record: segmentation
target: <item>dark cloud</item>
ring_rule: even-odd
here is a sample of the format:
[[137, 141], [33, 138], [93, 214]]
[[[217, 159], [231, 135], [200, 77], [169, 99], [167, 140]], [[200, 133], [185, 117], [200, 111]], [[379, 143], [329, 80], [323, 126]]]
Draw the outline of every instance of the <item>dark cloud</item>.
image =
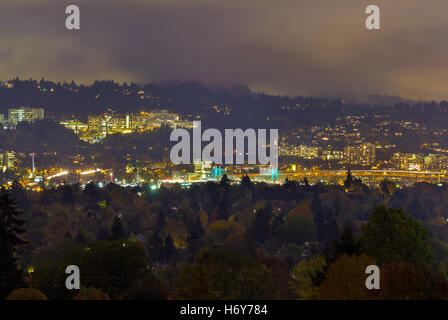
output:
[[65, 7], [72, 3], [58, 0], [2, 0], [0, 15], [0, 78], [7, 79], [16, 76], [38, 78], [44, 76], [51, 79], [90, 82], [95, 79], [112, 78], [119, 81], [133, 81], [142, 82], [192, 79], [215, 84], [243, 83], [256, 90], [279, 93], [315, 95], [363, 95], [373, 93], [393, 94], [416, 99], [446, 99], [448, 95], [448, 44], [446, 37], [448, 26], [446, 0], [374, 0], [381, 9], [382, 31], [368, 31], [364, 28], [365, 8], [373, 1], [331, 0], [156, 0], [152, 1], [136, 0], [77, 0], [81, 10], [81, 31], [69, 31], [65, 29]]

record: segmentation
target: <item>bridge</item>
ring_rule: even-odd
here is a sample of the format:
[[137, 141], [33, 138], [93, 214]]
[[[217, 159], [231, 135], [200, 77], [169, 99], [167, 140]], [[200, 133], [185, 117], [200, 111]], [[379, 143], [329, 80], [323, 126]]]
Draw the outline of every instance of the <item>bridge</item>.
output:
[[[390, 170], [350, 170], [353, 177], [355, 178], [359, 178], [366, 184], [370, 186], [375, 186], [383, 180], [387, 179], [405, 185], [411, 185], [418, 182], [439, 183], [448, 182], [448, 174], [444, 172], [418, 171]], [[347, 170], [306, 170], [302, 171], [286, 171], [276, 174], [277, 180], [282, 181], [286, 179], [293, 180], [302, 180], [306, 177], [310, 183], [317, 183], [342, 184], [347, 175]], [[248, 173], [247, 175], [252, 179], [260, 179], [260, 173]], [[246, 174], [244, 173], [233, 175], [241, 178]]]
[[[219, 181], [225, 173], [230, 180], [238, 181], [241, 180], [246, 173], [234, 173], [227, 171], [223, 170], [220, 165], [216, 165], [210, 172], [206, 174], [206, 178]], [[268, 180], [272, 183], [279, 181], [279, 172], [278, 168], [269, 167], [267, 168], [262, 168], [259, 173], [255, 174], [251, 173], [247, 173], [248, 176], [252, 179], [257, 180], [261, 179], [262, 180]]]
[[[212, 180], [216, 181], [220, 181], [225, 174], [231, 181], [240, 181], [244, 175], [248, 175], [251, 180], [269, 183], [282, 183], [287, 179], [295, 181], [303, 181], [304, 177], [312, 184], [321, 183], [342, 185], [347, 175], [347, 170], [313, 170], [291, 171], [281, 171], [271, 167], [261, 168], [259, 172], [235, 172], [224, 170], [220, 165], [215, 166], [200, 179], [194, 181], [199, 182], [203, 182]], [[385, 170], [384, 170], [349, 170], [354, 178], [359, 178], [367, 185], [372, 187], [376, 186], [385, 179], [396, 182], [402, 185], [412, 185], [419, 182], [438, 183], [448, 182], [448, 173], [443, 171], [438, 172], [424, 171]], [[96, 169], [73, 173], [82, 176], [87, 175], [92, 175], [99, 172], [107, 173], [111, 170]], [[56, 178], [63, 177], [71, 173], [67, 171], [63, 171], [51, 176], [47, 177], [45, 181], [50, 181]], [[179, 180], [170, 180], [170, 182], [186, 182]]]

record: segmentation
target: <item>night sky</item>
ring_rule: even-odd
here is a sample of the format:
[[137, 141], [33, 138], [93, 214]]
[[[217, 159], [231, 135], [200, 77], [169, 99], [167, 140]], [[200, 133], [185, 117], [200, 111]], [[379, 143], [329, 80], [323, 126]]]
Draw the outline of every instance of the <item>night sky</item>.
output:
[[[244, 84], [254, 90], [271, 93], [309, 95], [344, 95], [387, 94], [416, 99], [448, 99], [448, 0], [227, 0], [80, 0], [76, 1], [54, 0], [0, 0], [0, 80], [7, 80], [15, 77], [75, 81], [89, 83], [96, 79], [107, 79], [143, 83], [154, 81], [195, 80], [214, 85]], [[81, 31], [65, 30], [65, 6], [76, 3], [81, 8]], [[381, 31], [369, 31], [365, 29], [365, 8], [370, 4], [377, 4], [381, 10]]]

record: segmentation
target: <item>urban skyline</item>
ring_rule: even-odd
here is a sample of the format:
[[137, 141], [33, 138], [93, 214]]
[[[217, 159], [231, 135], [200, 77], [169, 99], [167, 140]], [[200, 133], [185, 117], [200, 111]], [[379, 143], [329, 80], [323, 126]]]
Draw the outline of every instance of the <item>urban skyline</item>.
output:
[[[9, 300], [137, 300], [149, 312], [175, 319], [191, 316], [214, 318], [251, 317], [280, 318], [279, 310], [302, 316], [305, 300], [448, 300], [448, 59], [446, 0], [319, 0], [224, 0], [78, 0], [75, 4], [57, 0], [2, 0], [0, 9], [0, 301]], [[312, 303], [312, 312], [331, 309]], [[25, 309], [11, 303], [12, 308], [36, 311], [40, 304]], [[343, 314], [352, 309], [345, 303]], [[275, 300], [296, 300], [293, 304]], [[118, 306], [129, 315], [129, 308]]]
[[[171, 129], [180, 128], [192, 129], [194, 121], [211, 113], [232, 120], [234, 109], [232, 105], [204, 107], [203, 112], [187, 113], [180, 111], [174, 112], [160, 102], [164, 99], [158, 96], [156, 105], [151, 104], [131, 112], [117, 112], [110, 107], [99, 114], [95, 112], [79, 115], [74, 109], [69, 117], [52, 113], [49, 118], [43, 106], [25, 107], [14, 105], [7, 107], [1, 122], [6, 136], [22, 122], [32, 126], [34, 122], [45, 119], [72, 131], [78, 139], [92, 145], [91, 150], [83, 154], [73, 152], [63, 155], [65, 166], [56, 152], [37, 152], [32, 148], [25, 152], [11, 148], [1, 150], [0, 166], [5, 174], [2, 183], [8, 185], [18, 178], [24, 186], [40, 190], [44, 185], [53, 186], [70, 181], [87, 183], [96, 179], [104, 185], [112, 181], [125, 185], [136, 185], [150, 182], [159, 187], [161, 181], [188, 184], [218, 179], [213, 172], [216, 164], [207, 164], [199, 171], [193, 167], [175, 166], [169, 161], [166, 150], [170, 145], [169, 140], [159, 141], [164, 150], [155, 157], [151, 156], [153, 147], [148, 145], [146, 154], [123, 153], [110, 167], [91, 159], [98, 145], [108, 136], [129, 135], [131, 141], [135, 135], [156, 132], [164, 126]], [[434, 137], [444, 136], [448, 133], [442, 127], [438, 133], [432, 123], [428, 126], [418, 121], [400, 120], [391, 120], [387, 112], [373, 116], [374, 122], [367, 126], [368, 133], [377, 131], [378, 135], [374, 138], [366, 136], [368, 114], [347, 114], [337, 117], [332, 124], [293, 126], [281, 131], [279, 150], [280, 161], [276, 177], [253, 173], [267, 171], [263, 166], [247, 164], [247, 153], [244, 166], [226, 166], [222, 168], [231, 179], [237, 181], [247, 173], [255, 180], [280, 183], [286, 179], [302, 181], [306, 176], [311, 183], [343, 184], [345, 171], [351, 169], [365, 183], [371, 187], [379, 187], [382, 180], [389, 179], [401, 186], [407, 186], [419, 181], [423, 181], [440, 184], [447, 181], [448, 157], [448, 146], [435, 142], [428, 141], [411, 152], [389, 142], [387, 136], [400, 138], [408, 132], [422, 133], [430, 130]], [[21, 86], [28, 83], [35, 83], [32, 88], [17, 89], [19, 94], [35, 89], [41, 95], [55, 95], [62, 90], [78, 94], [78, 85], [62, 85], [49, 81], [32, 82], [20, 80], [14, 80], [3, 83], [4, 90], [14, 90], [14, 85]], [[153, 97], [137, 85], [132, 90], [120, 85], [112, 90], [119, 93], [122, 89], [125, 96], [134, 95], [141, 101], [152, 101]], [[307, 106], [280, 106], [281, 112], [306, 112]], [[90, 92], [96, 100], [101, 100], [100, 93]], [[323, 101], [320, 106], [325, 108], [329, 101]], [[36, 167], [31, 166], [33, 158], [36, 157]], [[56, 98], [58, 104], [65, 103], [63, 99]], [[39, 161], [42, 156], [46, 159], [43, 165]], [[172, 97], [166, 97], [165, 101], [170, 101]], [[99, 92], [105, 89], [98, 88]]]

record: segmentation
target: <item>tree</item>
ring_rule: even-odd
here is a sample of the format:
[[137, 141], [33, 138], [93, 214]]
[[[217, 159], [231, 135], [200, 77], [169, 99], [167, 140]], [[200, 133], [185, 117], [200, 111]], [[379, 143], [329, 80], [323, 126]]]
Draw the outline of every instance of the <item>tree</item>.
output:
[[157, 215], [157, 231], [162, 231], [166, 223], [166, 219], [164, 214], [163, 211], [164, 210], [160, 210]]
[[318, 298], [328, 300], [363, 300], [372, 298], [374, 293], [366, 289], [365, 282], [367, 276], [365, 272], [368, 265], [376, 265], [375, 261], [371, 258], [364, 254], [350, 257], [344, 253], [333, 263], [329, 265], [328, 271], [324, 281], [318, 290]]
[[276, 256], [286, 262], [290, 268], [291, 268], [299, 262], [301, 258], [302, 254], [302, 249], [300, 245], [293, 243], [287, 243], [278, 249]]
[[351, 173], [350, 168], [347, 172], [347, 176], [344, 182], [344, 186], [348, 189], [352, 186], [353, 182], [353, 177]]
[[333, 254], [330, 260], [334, 261], [338, 259], [341, 255], [346, 254], [350, 257], [354, 255], [359, 256], [363, 251], [362, 246], [362, 242], [353, 235], [353, 231], [350, 226], [346, 226], [343, 231], [340, 239], [334, 243], [334, 247]]
[[175, 218], [171, 218], [167, 223], [165, 226], [164, 230], [164, 234], [169, 234], [173, 241], [173, 243], [176, 249], [186, 249], [187, 247], [188, 229], [184, 222], [180, 219]]
[[429, 232], [427, 228], [410, 216], [406, 215], [402, 209], [397, 209], [387, 208], [383, 206], [376, 206], [373, 210], [368, 223], [363, 226], [360, 237], [365, 252], [379, 263], [382, 264], [392, 261], [410, 262], [417, 266], [424, 265], [428, 265], [432, 260], [432, 251], [429, 240]]
[[229, 214], [224, 201], [221, 201], [221, 202], [217, 208], [212, 218], [213, 221], [220, 220], [226, 220], [229, 218]]
[[398, 262], [394, 261], [386, 264], [381, 267], [381, 289], [379, 293], [379, 299], [398, 300], [415, 300], [428, 299], [430, 291], [430, 284], [423, 269], [416, 267], [408, 262]]
[[429, 216], [428, 212], [431, 212], [429, 208], [422, 205], [420, 200], [419, 200], [418, 196], [414, 196], [416, 197], [411, 201], [407, 207], [407, 212], [415, 218], [419, 220], [424, 220], [428, 218]]
[[[322, 243], [322, 247], [323, 251], [326, 255], [331, 254], [335, 242], [339, 239], [340, 235], [340, 230], [337, 222], [335, 218], [333, 217], [334, 218], [330, 218], [328, 222], [324, 225], [324, 235]], [[331, 214], [331, 210], [330, 208], [330, 212]]]
[[255, 241], [262, 243], [271, 238], [271, 226], [270, 222], [273, 216], [272, 213], [272, 206], [270, 200], [264, 207], [258, 210], [254, 218], [250, 227], [250, 233]]
[[206, 233], [202, 240], [203, 246], [207, 247], [216, 248], [221, 248], [226, 247], [226, 248], [238, 251], [243, 248], [245, 243], [244, 238], [246, 230], [242, 225], [234, 221], [217, 220], [219, 221], [214, 222], [207, 227]]
[[106, 293], [99, 289], [91, 287], [81, 287], [81, 288], [78, 294], [74, 297], [73, 296], [73, 300], [109, 300], [109, 296]]
[[304, 177], [303, 182], [304, 185], [306, 190], [309, 190], [310, 186], [309, 182], [307, 178], [308, 177]]
[[84, 249], [72, 239], [64, 239], [56, 243], [53, 247], [45, 248], [36, 252], [32, 259], [30, 266], [32, 269], [30, 286], [43, 292], [50, 300], [59, 299], [71, 299], [75, 293], [74, 291], [65, 289], [65, 281], [67, 277], [65, 270], [68, 265], [79, 265], [81, 262], [81, 257]]
[[61, 203], [65, 205], [69, 205], [73, 204], [74, 201], [73, 192], [72, 186], [68, 185], [64, 183], [64, 185], [60, 188], [61, 192]]
[[102, 290], [114, 299], [125, 296], [134, 285], [150, 271], [147, 269], [148, 261], [145, 250], [136, 242], [132, 242], [120, 240], [108, 241], [96, 242], [83, 251], [83, 255], [79, 267], [81, 271], [85, 276], [81, 276], [81, 282], [83, 286], [97, 288]]
[[93, 202], [97, 202], [100, 200], [101, 196], [101, 191], [98, 186], [94, 183], [91, 182], [86, 185], [84, 190], [84, 194], [88, 197], [89, 201]]
[[220, 184], [222, 186], [226, 188], [228, 188], [230, 185], [230, 181], [227, 176], [228, 175], [224, 174], [221, 179]]
[[24, 281], [22, 275], [22, 270], [18, 270], [16, 254], [17, 247], [26, 243], [27, 242], [19, 237], [26, 231], [22, 228], [25, 223], [26, 222], [19, 217], [24, 214], [17, 209], [15, 201], [11, 199], [9, 193], [3, 188], [0, 193], [0, 299], [4, 299], [10, 292], [24, 285]]
[[128, 291], [125, 297], [126, 299], [137, 300], [165, 300], [169, 298], [170, 292], [168, 282], [164, 279], [157, 276], [153, 272], [147, 271], [144, 276], [136, 281]]
[[248, 188], [252, 186], [252, 182], [249, 176], [247, 175], [243, 176], [243, 177], [241, 181], [241, 186], [244, 188]]
[[220, 294], [214, 287], [214, 282], [207, 266], [200, 264], [193, 265], [188, 263], [183, 265], [178, 275], [174, 281], [176, 299], [183, 299], [190, 300], [197, 299], [201, 300], [216, 299], [220, 298]]
[[126, 238], [125, 237], [124, 230], [122, 221], [120, 217], [121, 216], [115, 216], [113, 220], [112, 226], [111, 229], [111, 235], [110, 240], [112, 241], [122, 239]]
[[316, 225], [318, 233], [318, 237], [321, 242], [324, 239], [325, 233], [325, 224], [326, 222], [325, 211], [323, 207], [318, 193], [316, 192], [315, 191], [313, 198], [311, 206], [311, 209], [313, 213], [313, 219]]
[[290, 277], [288, 264], [280, 258], [263, 254], [258, 254], [257, 258], [262, 264], [262, 265], [266, 266], [271, 273], [273, 277], [275, 285], [278, 290], [281, 299], [287, 299], [291, 298], [289, 287], [289, 281]]
[[342, 207], [340, 194], [338, 192], [334, 198], [333, 203], [334, 214], [336, 217], [340, 215], [341, 213]]
[[7, 300], [48, 300], [48, 299], [42, 292], [37, 289], [31, 288], [21, 288], [15, 290], [10, 293], [6, 299]]
[[168, 235], [165, 239], [163, 250], [163, 253], [165, 257], [165, 262], [168, 263], [172, 263], [175, 258], [176, 252], [176, 248], [174, 244], [173, 240], [170, 234], [168, 234]]
[[189, 233], [187, 240], [188, 248], [190, 255], [191, 262], [193, 259], [200, 250], [201, 245], [200, 240], [201, 238], [204, 234], [205, 233], [199, 214], [196, 214], [189, 226], [188, 225]]
[[318, 287], [314, 286], [313, 279], [319, 272], [323, 272], [323, 269], [325, 265], [325, 259], [321, 256], [317, 255], [312, 257], [309, 261], [303, 260], [297, 265], [293, 269], [291, 273], [292, 277], [290, 281], [290, 287], [292, 292], [300, 299], [309, 299], [317, 297], [317, 288]]
[[181, 299], [274, 299], [278, 297], [278, 293], [271, 273], [253, 258], [244, 256], [240, 253], [218, 250], [202, 249], [193, 265], [188, 264], [183, 267], [174, 282], [175, 286], [176, 298]]
[[203, 227], [202, 224], [201, 218], [199, 213], [198, 213], [194, 215], [194, 217], [188, 225], [188, 229], [189, 235], [196, 239], [200, 238], [205, 232]]
[[149, 241], [148, 245], [149, 253], [153, 261], [161, 262], [163, 259], [163, 240], [160, 235], [159, 232], [155, 231], [154, 232]]
[[322, 225], [324, 222], [324, 215], [322, 203], [320, 199], [319, 194], [316, 192], [315, 191], [312, 201], [311, 206], [311, 210], [313, 213], [313, 218], [316, 224], [318, 225]]
[[288, 216], [285, 221], [282, 228], [280, 228], [280, 234], [286, 242], [296, 243], [301, 246], [304, 242], [310, 242], [316, 240], [317, 232], [315, 224], [311, 218], [302, 216], [296, 216]]
[[395, 183], [394, 182], [387, 179], [383, 179], [385, 180], [382, 180], [379, 187], [380, 187], [380, 190], [386, 199], [387, 200], [391, 199], [394, 193], [397, 188]]
[[75, 240], [78, 244], [85, 245], [88, 243], [88, 240], [85, 234], [85, 231], [81, 229], [76, 233]]

